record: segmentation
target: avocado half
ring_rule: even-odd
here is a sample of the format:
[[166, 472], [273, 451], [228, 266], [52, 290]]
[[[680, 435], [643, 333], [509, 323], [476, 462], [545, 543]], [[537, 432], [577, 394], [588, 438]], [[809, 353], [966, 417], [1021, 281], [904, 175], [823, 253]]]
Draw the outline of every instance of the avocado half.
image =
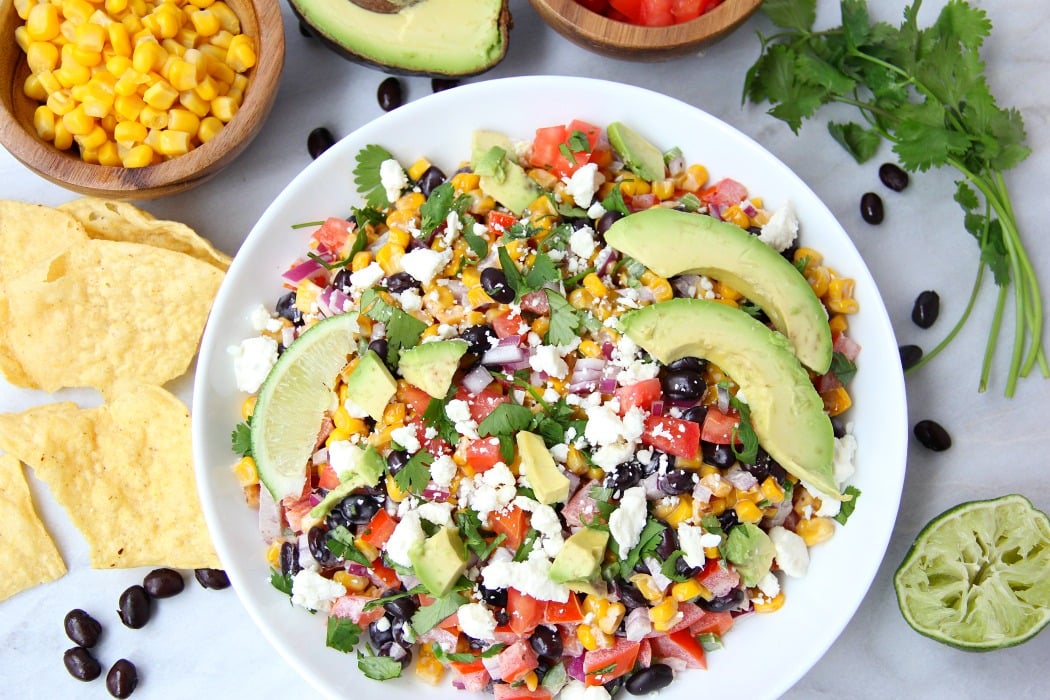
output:
[[463, 77], [479, 74], [497, 65], [504, 57], [508, 48], [511, 17], [507, 0], [421, 0], [393, 13], [372, 12], [348, 0], [288, 0], [295, 14], [324, 44], [347, 59], [397, 74], [442, 77]]

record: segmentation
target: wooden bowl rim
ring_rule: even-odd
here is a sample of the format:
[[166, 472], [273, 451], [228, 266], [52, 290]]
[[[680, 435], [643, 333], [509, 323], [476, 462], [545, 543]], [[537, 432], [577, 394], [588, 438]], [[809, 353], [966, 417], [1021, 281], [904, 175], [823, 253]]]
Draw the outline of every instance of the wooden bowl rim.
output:
[[[242, 0], [229, 3], [236, 12], [239, 5], [250, 11], [250, 16], [238, 11], [238, 19], [254, 28], [259, 59], [248, 75], [249, 82], [241, 105], [233, 119], [225, 125], [214, 138], [184, 154], [160, 163], [138, 168], [127, 168], [86, 163], [74, 153], [60, 150], [39, 138], [33, 129], [20, 119], [9, 99], [23, 87], [19, 77], [29, 75], [25, 56], [12, 37], [7, 49], [18, 53], [13, 74], [0, 99], [0, 119], [9, 123], [10, 128], [0, 130], [4, 147], [26, 167], [52, 182], [80, 193], [127, 198], [150, 198], [185, 190], [206, 180], [238, 155], [254, 138], [274, 103], [284, 62], [285, 47], [283, 21], [278, 3], [268, 0]], [[13, 0], [0, 0], [0, 24], [6, 34], [21, 22], [14, 9]], [[59, 173], [53, 172], [57, 162]]]
[[674, 25], [654, 27], [632, 24], [608, 18], [590, 10], [574, 0], [529, 0], [546, 20], [557, 18], [554, 28], [567, 36], [626, 53], [632, 51], [652, 52], [680, 50], [719, 36], [739, 25], [758, 9], [763, 0], [726, 0], [714, 9], [692, 20]]

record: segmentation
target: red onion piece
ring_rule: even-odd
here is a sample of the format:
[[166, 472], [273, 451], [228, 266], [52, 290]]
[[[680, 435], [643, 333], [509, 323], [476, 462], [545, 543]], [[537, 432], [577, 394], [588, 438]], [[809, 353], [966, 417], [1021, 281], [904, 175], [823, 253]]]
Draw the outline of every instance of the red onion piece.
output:
[[424, 488], [422, 495], [425, 500], [440, 502], [446, 501], [449, 497], [450, 493], [448, 489], [439, 487], [429, 487]]
[[586, 653], [577, 656], [571, 659], [567, 668], [566, 671], [569, 676], [575, 680], [581, 681], [585, 681], [586, 677], [584, 669], [584, 661]]
[[502, 344], [488, 350], [482, 355], [481, 362], [484, 365], [502, 365], [518, 363], [527, 358], [527, 354], [525, 350], [515, 345], [504, 345]]
[[477, 395], [481, 393], [493, 380], [491, 373], [482, 365], [478, 364], [466, 374], [463, 378], [462, 384], [470, 394]]
[[616, 379], [612, 377], [600, 379], [598, 387], [600, 392], [604, 394], [611, 394], [615, 392], [617, 388], [617, 384]]
[[282, 278], [290, 283], [297, 284], [301, 281], [324, 269], [322, 265], [317, 261], [312, 259], [307, 259], [291, 268], [282, 274]]
[[664, 400], [656, 400], [652, 402], [651, 410], [651, 414], [655, 416], [662, 416], [664, 413]]

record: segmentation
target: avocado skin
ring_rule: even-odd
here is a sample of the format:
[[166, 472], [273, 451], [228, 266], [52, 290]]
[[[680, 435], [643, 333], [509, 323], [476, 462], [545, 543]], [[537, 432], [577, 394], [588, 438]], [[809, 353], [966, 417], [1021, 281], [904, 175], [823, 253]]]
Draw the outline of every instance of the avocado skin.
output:
[[500, 36], [500, 52], [488, 63], [475, 70], [461, 71], [446, 71], [437, 66], [431, 69], [415, 69], [374, 60], [356, 52], [352, 48], [330, 37], [322, 27], [316, 26], [308, 19], [298, 5], [301, 0], [289, 0], [289, 5], [302, 26], [309, 30], [312, 36], [330, 50], [348, 60], [355, 63], [380, 70], [390, 75], [433, 77], [446, 77], [463, 78], [479, 75], [495, 67], [505, 58], [509, 45], [509, 36], [513, 21], [507, 0], [503, 1], [501, 11], [497, 20]]
[[813, 385], [807, 372], [792, 353], [787, 339], [741, 311], [713, 301], [698, 299], [676, 299], [651, 305], [624, 315], [620, 322], [623, 333], [664, 365], [686, 356], [700, 357], [716, 364], [737, 383], [747, 399], [751, 412], [752, 425], [761, 445], [784, 469], [830, 496], [842, 498], [833, 474], [834, 434], [830, 419], [824, 411], [823, 402]]

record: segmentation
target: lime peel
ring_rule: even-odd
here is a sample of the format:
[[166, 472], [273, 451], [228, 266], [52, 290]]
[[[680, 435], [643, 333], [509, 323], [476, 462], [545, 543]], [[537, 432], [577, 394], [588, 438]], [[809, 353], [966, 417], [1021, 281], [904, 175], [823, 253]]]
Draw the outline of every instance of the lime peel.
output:
[[908, 624], [919, 633], [959, 649], [984, 651], [1017, 645], [1032, 638], [1050, 623], [1050, 519], [1022, 495], [1012, 494], [993, 499], [963, 503], [944, 512], [929, 522], [919, 534], [894, 576], [894, 585], [900, 609]]

